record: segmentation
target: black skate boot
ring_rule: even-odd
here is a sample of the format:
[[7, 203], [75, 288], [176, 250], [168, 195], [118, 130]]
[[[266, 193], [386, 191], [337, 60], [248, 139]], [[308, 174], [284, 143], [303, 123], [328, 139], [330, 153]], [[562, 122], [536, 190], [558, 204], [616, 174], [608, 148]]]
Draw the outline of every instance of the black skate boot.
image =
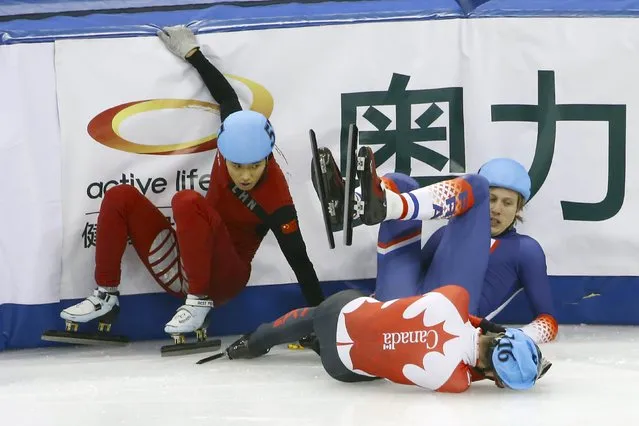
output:
[[[355, 181], [354, 169], [350, 169], [352, 173], [348, 198], [346, 194], [346, 182], [329, 149], [324, 147], [318, 148], [315, 132], [311, 128], [309, 132], [311, 144], [312, 159], [311, 168], [311, 180], [320, 201], [321, 209], [330, 250], [335, 249], [335, 243], [333, 233], [344, 230], [344, 239], [349, 246], [352, 236], [352, 228], [361, 225], [362, 222], [354, 208], [355, 206], [353, 194]], [[349, 206], [348, 210], [343, 209], [345, 205]], [[357, 135], [356, 131], [350, 134]], [[349, 216], [344, 215], [349, 212]]]
[[318, 339], [314, 333], [311, 333], [301, 338], [295, 343], [289, 343], [288, 348], [292, 350], [298, 350], [311, 349], [319, 355], [320, 353], [320, 347]]
[[299, 343], [302, 348], [307, 348], [311, 349], [317, 353], [319, 356], [320, 354], [320, 347], [319, 340], [315, 334], [313, 333], [310, 334], [303, 337], [299, 340]]
[[[315, 162], [311, 164], [312, 170], [311, 175], [314, 188], [321, 203], [324, 199], [328, 213], [332, 232], [342, 231], [343, 227], [343, 204], [345, 188], [344, 180], [330, 150], [326, 147], [318, 148], [318, 154], [320, 166], [320, 173], [316, 172]], [[322, 180], [322, 184], [324, 191], [323, 198], [320, 192], [321, 188], [315, 177], [319, 175]]]
[[250, 359], [258, 357], [263, 355], [269, 352], [270, 348], [265, 350], [259, 351], [253, 349], [249, 347], [249, 343], [250, 334], [248, 334], [243, 336], [239, 339], [227, 347], [226, 352], [229, 359]]
[[374, 153], [370, 147], [363, 146], [359, 148], [357, 160], [357, 172], [361, 188], [361, 200], [357, 206], [362, 222], [368, 225], [374, 225], [383, 221], [386, 217], [386, 196], [382, 187], [383, 183], [377, 174]]

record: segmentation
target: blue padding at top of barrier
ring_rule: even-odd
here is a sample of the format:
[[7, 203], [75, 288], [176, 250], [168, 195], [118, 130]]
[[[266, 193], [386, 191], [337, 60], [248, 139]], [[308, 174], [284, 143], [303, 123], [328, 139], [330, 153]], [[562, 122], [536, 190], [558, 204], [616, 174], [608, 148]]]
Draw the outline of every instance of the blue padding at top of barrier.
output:
[[0, 44], [6, 44], [22, 42], [44, 42], [64, 38], [109, 37], [120, 36], [155, 35], [156, 30], [153, 26], [165, 26], [195, 22], [194, 28], [202, 32], [229, 31], [281, 27], [320, 25], [335, 23], [362, 22], [389, 20], [424, 19], [462, 17], [463, 13], [459, 5], [453, 0], [430, 0], [426, 3], [418, 0], [390, 0], [378, 1], [369, 0], [365, 1], [280, 4], [250, 6], [228, 5], [216, 5], [202, 9], [107, 14], [97, 13], [84, 16], [56, 16], [41, 20], [25, 19], [18, 19], [0, 23]]
[[234, 3], [253, 3], [268, 2], [273, 0], [0, 0], [0, 16], [25, 15], [29, 14], [58, 13], [77, 11], [96, 11], [110, 9], [129, 9], [150, 7], [208, 4], [221, 3], [232, 1]]
[[57, 0], [25, 0], [4, 2], [0, 6], [0, 44], [27, 42], [47, 42], [63, 38], [116, 37], [155, 35], [155, 26], [162, 26], [191, 23], [200, 32], [210, 32], [323, 25], [341, 23], [458, 18], [507, 17], [530, 17], [637, 16], [639, 12], [639, 0], [531, 0], [524, 2], [520, 0], [405, 0], [343, 0], [339, 1], [303, 0], [292, 2], [273, 0], [101, 0], [97, 1]]
[[534, 16], [553, 17], [575, 17], [598, 16], [626, 16], [630, 17], [639, 15], [639, 0], [529, 0], [525, 1], [519, 0], [490, 0], [476, 7], [468, 16], [473, 17], [530, 17]]

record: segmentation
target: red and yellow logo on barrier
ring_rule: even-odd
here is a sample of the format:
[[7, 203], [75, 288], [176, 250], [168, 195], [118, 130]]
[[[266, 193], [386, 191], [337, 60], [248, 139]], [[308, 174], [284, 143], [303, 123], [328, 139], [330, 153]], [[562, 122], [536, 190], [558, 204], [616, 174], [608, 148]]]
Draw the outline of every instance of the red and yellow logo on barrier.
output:
[[[150, 99], [130, 102], [118, 105], [101, 112], [90, 121], [87, 127], [88, 134], [98, 142], [108, 147], [122, 151], [139, 154], [169, 155], [197, 153], [217, 148], [217, 132], [192, 141], [172, 144], [158, 145], [150, 145], [140, 144], [124, 138], [120, 132], [120, 127], [124, 121], [138, 114], [158, 110], [188, 108], [196, 107], [219, 111], [219, 105], [208, 102], [190, 99]], [[246, 85], [252, 93], [253, 101], [249, 109], [261, 113], [269, 118], [273, 109], [273, 96], [261, 85], [248, 79], [239, 76], [227, 75], [231, 79], [236, 80]]]

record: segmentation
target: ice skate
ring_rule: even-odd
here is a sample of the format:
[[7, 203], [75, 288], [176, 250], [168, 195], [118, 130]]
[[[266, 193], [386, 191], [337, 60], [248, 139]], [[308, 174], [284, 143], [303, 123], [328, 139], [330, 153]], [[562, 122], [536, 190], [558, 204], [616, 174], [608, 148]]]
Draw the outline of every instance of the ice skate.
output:
[[203, 364], [226, 356], [230, 359], [252, 359], [263, 355], [269, 352], [271, 348], [264, 350], [256, 350], [248, 345], [251, 334], [246, 334], [241, 337], [230, 345], [223, 351], [208, 357], [202, 359], [196, 362], [196, 364]]
[[[50, 330], [43, 333], [41, 340], [67, 343], [86, 344], [122, 344], [128, 342], [128, 338], [121, 336], [109, 335], [112, 324], [118, 316], [120, 309], [119, 305], [118, 292], [109, 292], [99, 286], [93, 293], [93, 294], [81, 302], [65, 309], [60, 313], [60, 317], [65, 320], [65, 331]], [[78, 332], [80, 325], [90, 323], [98, 320], [98, 333]]]
[[268, 349], [261, 351], [257, 351], [249, 346], [249, 342], [250, 334], [248, 334], [243, 336], [239, 339], [227, 347], [226, 352], [230, 360], [231, 359], [250, 359], [258, 357], [268, 353], [270, 349]]
[[[326, 146], [318, 149], [320, 167], [319, 174], [313, 162], [312, 167], [312, 183], [320, 201], [324, 200], [327, 209], [332, 233], [343, 230], [343, 204], [345, 187], [343, 178], [330, 150]], [[323, 182], [320, 184], [317, 179], [318, 174]]]
[[[221, 341], [218, 339], [207, 341], [207, 329], [209, 325], [209, 316], [214, 303], [209, 299], [204, 299], [189, 295], [186, 300], [184, 305], [179, 308], [174, 316], [166, 325], [164, 331], [172, 336], [175, 344], [161, 347], [161, 356], [190, 354], [220, 349]], [[196, 338], [196, 342], [192, 343], [187, 343], [185, 334], [195, 333]]]
[[[311, 148], [312, 153], [311, 174], [311, 179], [316, 193], [319, 199], [322, 211], [329, 246], [332, 250], [335, 246], [333, 233], [344, 230], [344, 217], [345, 181], [335, 160], [330, 150], [326, 147], [318, 148], [315, 134], [313, 130], [310, 130]], [[361, 225], [361, 221], [354, 212], [353, 217], [348, 220], [351, 227]], [[350, 206], [354, 205], [353, 199]], [[349, 212], [354, 211], [350, 208]]]
[[370, 147], [360, 147], [357, 158], [357, 173], [359, 178], [361, 189], [361, 200], [357, 206], [358, 211], [363, 222], [367, 225], [374, 225], [382, 222], [386, 217], [386, 186], [377, 174], [374, 153]]
[[314, 351], [319, 355], [320, 353], [319, 339], [317, 337], [313, 332], [299, 339], [299, 341], [295, 343], [288, 344], [288, 348], [292, 350], [297, 350], [310, 349]]
[[[349, 128], [349, 137], [347, 151], [345, 181], [346, 189], [343, 203], [353, 205], [353, 211], [349, 213], [351, 217], [358, 217], [365, 225], [374, 225], [383, 221], [386, 216], [386, 210], [385, 187], [377, 174], [373, 151], [368, 147], [361, 147], [357, 151], [358, 141], [358, 128], [352, 123]], [[344, 245], [352, 245], [352, 230], [354, 224], [345, 213], [344, 218]], [[359, 197], [355, 192], [355, 188], [359, 183], [360, 189]]]

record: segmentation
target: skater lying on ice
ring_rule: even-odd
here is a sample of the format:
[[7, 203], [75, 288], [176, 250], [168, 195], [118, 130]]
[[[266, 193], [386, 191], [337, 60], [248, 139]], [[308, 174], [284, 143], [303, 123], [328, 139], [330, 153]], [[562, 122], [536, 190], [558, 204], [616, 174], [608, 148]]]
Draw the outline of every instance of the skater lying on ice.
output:
[[543, 358], [540, 350], [533, 340], [519, 329], [508, 329], [468, 314], [470, 293], [458, 285], [447, 285], [422, 295], [380, 302], [356, 290], [346, 290], [331, 296], [316, 308], [303, 308], [290, 312], [274, 322], [261, 325], [254, 333], [244, 336], [227, 348], [226, 353], [230, 359], [249, 359], [263, 355], [276, 345], [297, 340], [311, 333], [317, 337], [312, 348], [320, 355], [324, 370], [334, 379], [345, 382], [369, 381], [382, 378], [401, 384], [414, 385], [440, 392], [464, 392], [474, 380], [491, 379], [499, 387], [520, 390], [529, 389], [547, 372], [551, 364]]
[[275, 133], [268, 119], [257, 112], [242, 110], [237, 94], [225, 78], [204, 56], [193, 33], [184, 26], [166, 28], [157, 34], [170, 52], [187, 61], [196, 69], [219, 106], [222, 124], [218, 136], [218, 150], [213, 162], [209, 189], [204, 197], [191, 189], [175, 193], [171, 204], [176, 227], [175, 231], [164, 214], [136, 189], [128, 185], [115, 186], [108, 191], [101, 205], [98, 221], [95, 274], [97, 289], [85, 300], [62, 311], [61, 316], [70, 325], [96, 320], [109, 324], [119, 312], [119, 294], [122, 257], [129, 237], [139, 257], [158, 284], [168, 292], [186, 300], [165, 327], [165, 332], [173, 336], [178, 344], [184, 342], [184, 333], [196, 333], [199, 341], [205, 340], [208, 314], [212, 308], [233, 298], [247, 285], [251, 271], [251, 262], [264, 237], [269, 231], [273, 232], [288, 263], [294, 272], [309, 306], [318, 306], [324, 299], [314, 267], [309, 259], [297, 218], [297, 214], [286, 179], [272, 153], [275, 142]]
[[[521, 218], [522, 209], [530, 197], [531, 181], [524, 167], [516, 161], [505, 158], [494, 159], [483, 165], [477, 174], [471, 174], [419, 188], [415, 180], [405, 174], [391, 173], [381, 178], [377, 176], [374, 155], [370, 147], [362, 146], [352, 164], [356, 164], [360, 189], [356, 196], [360, 209], [353, 210], [357, 220], [367, 225], [379, 224], [376, 285], [374, 297], [382, 301], [419, 295], [446, 284], [458, 284], [470, 293], [469, 313], [491, 319], [499, 312], [519, 293], [523, 291], [534, 314], [534, 319], [521, 329], [538, 344], [551, 341], [557, 336], [558, 326], [555, 317], [544, 252], [539, 243], [531, 237], [517, 233], [515, 225]], [[325, 204], [330, 205], [330, 227], [334, 232], [343, 229], [344, 181], [329, 149], [321, 148], [316, 152], [321, 161], [322, 186], [317, 184], [315, 166], [312, 171], [313, 182], [317, 192], [323, 187]], [[421, 243], [422, 220], [449, 219], [448, 223], [433, 233], [422, 248]]]

